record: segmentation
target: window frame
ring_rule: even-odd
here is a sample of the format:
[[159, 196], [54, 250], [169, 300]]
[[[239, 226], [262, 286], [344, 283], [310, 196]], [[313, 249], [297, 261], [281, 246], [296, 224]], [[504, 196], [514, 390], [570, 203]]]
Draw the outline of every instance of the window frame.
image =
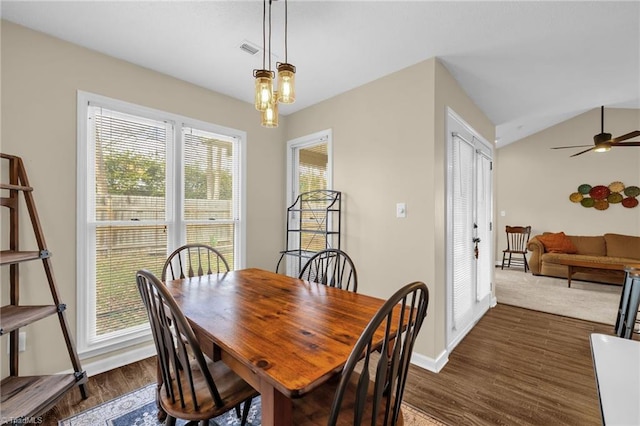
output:
[[[285, 210], [295, 202], [300, 192], [299, 188], [300, 184], [299, 180], [300, 176], [300, 150], [325, 143], [327, 148], [326, 190], [333, 190], [333, 146], [332, 129], [330, 128], [287, 141], [286, 160], [286, 203]], [[297, 277], [299, 272], [298, 267], [294, 262], [285, 261], [284, 271], [287, 275]], [[292, 218], [287, 215], [287, 220], [291, 222]], [[287, 249], [300, 248], [298, 247], [287, 247]], [[331, 220], [330, 216], [327, 220]]]
[[286, 199], [287, 207], [291, 205], [299, 194], [298, 170], [295, 164], [296, 160], [297, 150], [317, 145], [326, 141], [327, 147], [327, 155], [328, 159], [327, 170], [327, 190], [333, 190], [333, 152], [332, 129], [326, 129], [321, 131], [290, 140], [287, 143], [286, 166], [287, 168], [286, 173], [287, 177], [286, 184]]
[[235, 268], [244, 268], [246, 253], [246, 132], [159, 110], [79, 90], [77, 94], [77, 159], [76, 282], [77, 305], [76, 316], [77, 350], [82, 359], [151, 341], [151, 336], [148, 324], [96, 336], [95, 331], [96, 314], [95, 278], [95, 258], [96, 230], [99, 223], [90, 215], [95, 191], [89, 193], [89, 183], [95, 182], [94, 175], [95, 147], [90, 141], [90, 130], [88, 122], [89, 106], [99, 106], [116, 111], [172, 124], [172, 140], [167, 140], [166, 167], [165, 224], [167, 228], [167, 247], [168, 253], [185, 242], [186, 227], [191, 221], [184, 220], [184, 149], [183, 128], [191, 128], [216, 133], [235, 139], [234, 166], [236, 173], [233, 184], [234, 198], [233, 218], [229, 221], [235, 224], [234, 247]]

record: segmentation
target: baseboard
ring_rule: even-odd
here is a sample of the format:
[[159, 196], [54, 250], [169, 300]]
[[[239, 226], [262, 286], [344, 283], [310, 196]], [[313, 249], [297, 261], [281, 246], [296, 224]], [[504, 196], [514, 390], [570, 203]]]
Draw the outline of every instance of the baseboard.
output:
[[497, 299], [494, 291], [494, 293], [491, 298], [490, 305], [491, 308], [494, 308], [497, 304]]
[[425, 369], [432, 372], [437, 373], [447, 364], [448, 360], [448, 352], [445, 350], [440, 353], [436, 359], [431, 358], [421, 354], [413, 353], [411, 357], [411, 363], [417, 366]]
[[[138, 348], [96, 361], [90, 363], [86, 363], [82, 365], [88, 376], [92, 376], [148, 358], [156, 354], [155, 346], [152, 344], [141, 348]], [[446, 350], [441, 352], [439, 356], [435, 359], [426, 356], [421, 354], [413, 353], [411, 359], [411, 363], [417, 366], [433, 372], [437, 373], [448, 363], [448, 353]], [[71, 373], [73, 370], [68, 370], [61, 373]]]
[[[150, 357], [156, 355], [156, 348], [152, 341], [149, 345], [130, 350], [123, 352], [119, 352], [118, 354], [89, 363], [82, 363], [82, 369], [86, 372], [89, 377], [145, 359]], [[65, 374], [72, 373], [74, 370], [68, 370], [61, 373]]]

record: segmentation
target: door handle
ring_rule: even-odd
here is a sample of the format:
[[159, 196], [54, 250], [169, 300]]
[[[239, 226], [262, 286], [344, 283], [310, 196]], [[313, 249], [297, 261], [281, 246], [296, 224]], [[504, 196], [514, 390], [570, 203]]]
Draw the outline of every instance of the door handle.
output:
[[477, 237], [473, 238], [474, 248], [474, 255], [477, 260], [479, 255], [478, 243], [481, 241], [480, 238]]

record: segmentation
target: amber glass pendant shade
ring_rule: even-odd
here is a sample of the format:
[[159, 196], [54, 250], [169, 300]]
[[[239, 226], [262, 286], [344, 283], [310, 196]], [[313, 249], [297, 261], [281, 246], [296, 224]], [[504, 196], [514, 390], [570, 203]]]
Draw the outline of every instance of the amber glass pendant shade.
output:
[[273, 72], [268, 70], [254, 70], [255, 84], [255, 108], [260, 111], [263, 111], [267, 109], [273, 98]]
[[290, 104], [295, 102], [295, 66], [287, 63], [277, 63], [278, 77], [278, 102], [286, 104]]
[[272, 128], [278, 127], [278, 104], [276, 99], [278, 95], [274, 94], [273, 100], [269, 104], [265, 110], [261, 112], [261, 124], [263, 127]]

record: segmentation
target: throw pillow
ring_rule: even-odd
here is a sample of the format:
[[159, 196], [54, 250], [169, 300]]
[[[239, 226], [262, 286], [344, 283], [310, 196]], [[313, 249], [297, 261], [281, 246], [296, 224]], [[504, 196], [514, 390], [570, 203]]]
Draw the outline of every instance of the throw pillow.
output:
[[575, 254], [578, 250], [569, 238], [562, 232], [558, 233], [549, 233], [537, 236], [538, 240], [540, 240], [544, 246], [546, 252]]

